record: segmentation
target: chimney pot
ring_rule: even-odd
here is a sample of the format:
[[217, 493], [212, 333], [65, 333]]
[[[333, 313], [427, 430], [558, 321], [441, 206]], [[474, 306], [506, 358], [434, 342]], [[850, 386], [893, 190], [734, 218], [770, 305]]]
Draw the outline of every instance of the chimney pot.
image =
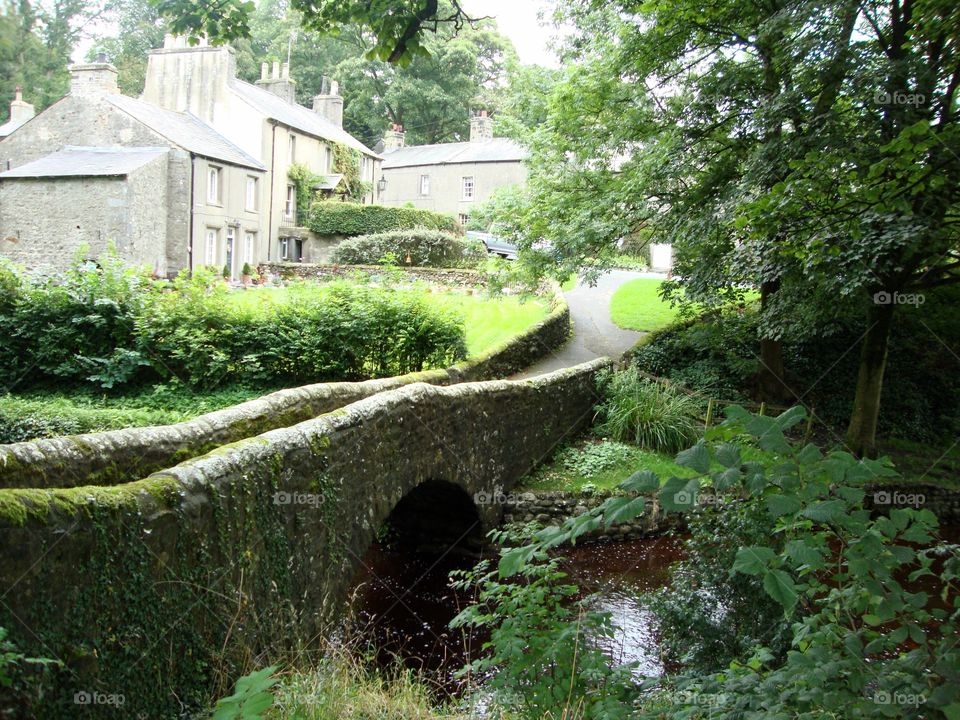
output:
[[282, 65], [282, 78], [285, 79], [289, 79], [289, 63], [285, 62]]
[[272, 79], [280, 79], [280, 65], [279, 61], [273, 61], [272, 66]]
[[261, 62], [261, 79], [264, 80], [268, 79], [268, 62]]

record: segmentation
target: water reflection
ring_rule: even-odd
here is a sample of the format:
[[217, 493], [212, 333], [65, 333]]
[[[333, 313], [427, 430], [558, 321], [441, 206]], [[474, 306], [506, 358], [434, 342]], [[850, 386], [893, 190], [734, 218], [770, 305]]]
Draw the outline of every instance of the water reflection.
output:
[[[473, 567], [477, 556], [450, 555], [437, 559], [405, 549], [377, 544], [370, 548], [355, 582], [357, 589], [353, 604], [353, 632], [362, 636], [375, 649], [376, 660], [386, 666], [398, 659], [407, 667], [422, 671], [445, 693], [460, 695], [467, 684], [454, 679], [454, 673], [478, 654], [486, 637], [448, 629], [448, 622], [473, 599], [471, 595], [448, 587], [449, 571]], [[667, 537], [563, 549], [563, 568], [585, 594], [596, 593], [595, 608], [610, 612], [620, 631], [615, 641], [606, 648], [615, 662], [639, 662], [639, 674], [650, 675], [663, 673], [650, 613], [637, 599], [640, 593], [666, 585], [668, 565], [680, 557], [681, 540]]]

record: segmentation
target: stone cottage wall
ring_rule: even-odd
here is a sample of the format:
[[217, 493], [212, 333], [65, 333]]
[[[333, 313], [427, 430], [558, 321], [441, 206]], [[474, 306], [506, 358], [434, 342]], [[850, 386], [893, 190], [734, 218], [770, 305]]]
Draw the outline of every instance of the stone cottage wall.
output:
[[[128, 484], [112, 487], [0, 490], [0, 589], [0, 623], [27, 654], [58, 658], [66, 664], [39, 706], [29, 709], [27, 716], [48, 718], [115, 717], [116, 709], [108, 706], [76, 707], [75, 693], [95, 691], [123, 696], [122, 716], [171, 717], [207, 698], [214, 678], [236, 678], [253, 658], [268, 659], [311, 649], [313, 639], [335, 619], [362, 556], [381, 524], [401, 498], [426, 481], [447, 483], [468, 499], [512, 488], [515, 481], [588, 422], [595, 399], [595, 374], [607, 361], [594, 362], [525, 381], [495, 381], [440, 387], [419, 383], [371, 397], [315, 419], [250, 438]], [[476, 505], [483, 529], [496, 524], [501, 508], [493, 503]]]

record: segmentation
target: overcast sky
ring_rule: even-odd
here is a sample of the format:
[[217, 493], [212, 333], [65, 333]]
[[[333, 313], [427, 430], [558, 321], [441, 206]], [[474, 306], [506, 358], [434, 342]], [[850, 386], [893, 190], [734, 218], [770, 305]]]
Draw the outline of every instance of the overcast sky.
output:
[[548, 48], [548, 43], [554, 32], [553, 28], [542, 26], [538, 18], [538, 13], [542, 11], [549, 19], [552, 3], [548, 0], [464, 0], [463, 5], [467, 11], [476, 16], [493, 16], [496, 20], [500, 31], [512, 40], [523, 63], [544, 65], [554, 67], [559, 66], [556, 57]]

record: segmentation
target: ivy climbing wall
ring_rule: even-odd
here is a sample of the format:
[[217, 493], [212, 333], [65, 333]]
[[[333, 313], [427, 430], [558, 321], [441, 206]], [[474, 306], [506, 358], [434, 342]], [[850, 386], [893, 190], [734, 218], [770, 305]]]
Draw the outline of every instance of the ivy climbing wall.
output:
[[[225, 689], [254, 662], [309, 651], [336, 618], [362, 555], [398, 501], [424, 482], [453, 484], [471, 498], [495, 498], [509, 492], [516, 480], [591, 420], [596, 399], [595, 375], [608, 361], [600, 360], [530, 380], [463, 383], [444, 387], [419, 382], [372, 396], [321, 416], [233, 443], [133, 482], [107, 486], [0, 489], [0, 589], [0, 623], [27, 653], [63, 660], [64, 668], [27, 717], [116, 717], [116, 707], [74, 704], [76, 692], [123, 695], [122, 717], [173, 717]], [[502, 506], [480, 501], [476, 508], [487, 529], [498, 521]]]

